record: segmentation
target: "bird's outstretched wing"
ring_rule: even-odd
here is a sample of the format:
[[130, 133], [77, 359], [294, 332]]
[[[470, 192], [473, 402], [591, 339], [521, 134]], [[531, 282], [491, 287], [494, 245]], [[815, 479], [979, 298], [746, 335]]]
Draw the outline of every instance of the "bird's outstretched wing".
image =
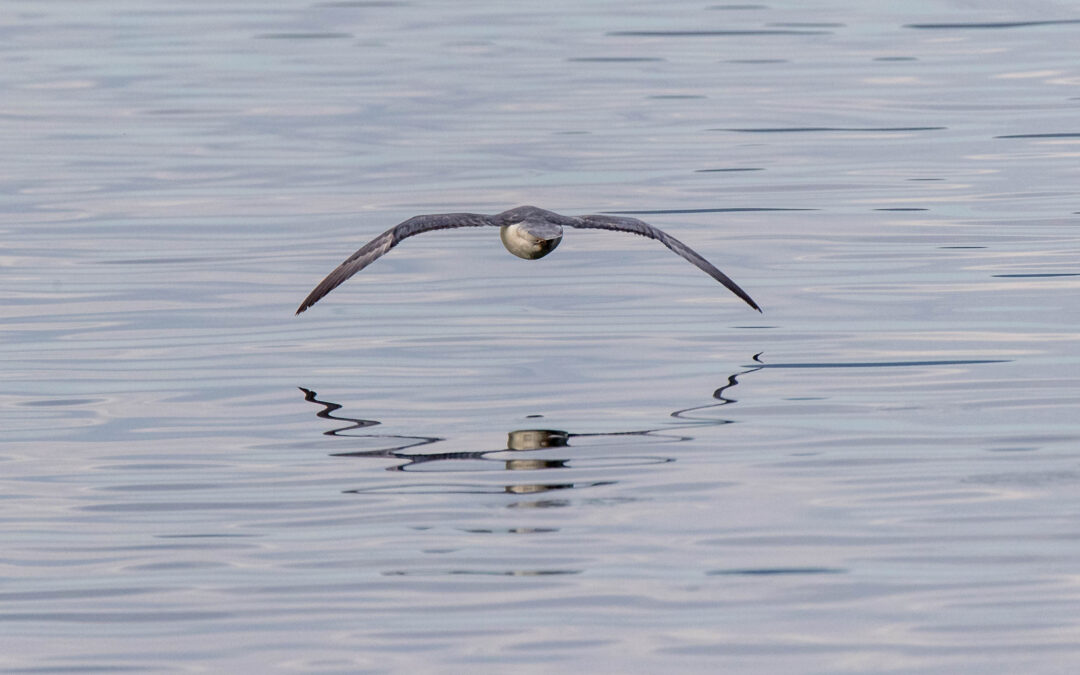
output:
[[417, 215], [388, 230], [363, 246], [336, 268], [314, 288], [297, 309], [296, 314], [300, 314], [346, 280], [386, 253], [405, 238], [429, 231], [452, 228], [497, 225], [492, 217], [480, 214], [465, 213]]
[[597, 229], [628, 232], [659, 241], [668, 248], [711, 276], [757, 311], [762, 311], [753, 299], [732, 280], [703, 257], [682, 242], [659, 229], [635, 218], [601, 215], [586, 215], [578, 218], [571, 226], [579, 228]]

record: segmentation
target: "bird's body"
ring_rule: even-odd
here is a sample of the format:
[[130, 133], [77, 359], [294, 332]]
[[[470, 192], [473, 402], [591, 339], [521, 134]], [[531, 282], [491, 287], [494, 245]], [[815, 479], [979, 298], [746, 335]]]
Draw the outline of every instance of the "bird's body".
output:
[[537, 259], [545, 256], [556, 248], [564, 234], [561, 225], [545, 222], [532, 222], [525, 221], [501, 226], [500, 238], [505, 248], [514, 255], [524, 259]]
[[532, 206], [523, 206], [493, 215], [462, 213], [440, 214], [415, 216], [388, 230], [362, 247], [324, 278], [301, 304], [296, 313], [301, 313], [350, 277], [387, 252], [405, 238], [425, 232], [443, 229], [486, 226], [500, 227], [500, 237], [507, 250], [520, 258], [535, 259], [543, 257], [555, 249], [561, 240], [564, 227], [629, 232], [658, 241], [711, 276], [752, 307], [760, 312], [758, 305], [734, 282], [691, 248], [657, 228], [635, 218], [601, 215], [589, 215], [578, 217], [565, 216]]

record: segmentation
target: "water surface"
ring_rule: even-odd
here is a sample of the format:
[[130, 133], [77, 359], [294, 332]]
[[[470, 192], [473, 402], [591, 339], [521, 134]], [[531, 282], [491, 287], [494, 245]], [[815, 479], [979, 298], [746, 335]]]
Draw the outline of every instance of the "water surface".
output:
[[[1078, 343], [1077, 16], [1067, 4], [918, 2], [730, 4], [599, 2], [517, 6], [490, 2], [86, 3], [15, 3], [0, 24], [0, 140], [0, 257], [5, 291], [0, 298], [0, 504], [0, 672], [544, 672], [571, 667], [593, 672], [1068, 672], [1080, 659], [1078, 568], [1080, 349]], [[417, 212], [500, 211], [527, 202], [564, 213], [634, 213], [693, 246], [741, 284], [766, 310], [761, 316], [655, 242], [603, 232], [570, 231], [555, 254], [532, 263], [508, 256], [491, 231], [436, 232], [409, 240], [298, 318], [292, 311], [319, 279], [366, 240]]]

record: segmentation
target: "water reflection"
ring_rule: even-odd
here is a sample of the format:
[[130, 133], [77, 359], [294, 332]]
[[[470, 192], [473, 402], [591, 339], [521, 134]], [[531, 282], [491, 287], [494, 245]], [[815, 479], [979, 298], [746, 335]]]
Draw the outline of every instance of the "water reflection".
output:
[[[753, 357], [754, 364], [728, 376], [726, 383], [714, 390], [709, 403], [671, 412], [670, 416], [681, 421], [679, 426], [609, 432], [574, 432], [558, 429], [537, 428], [517, 429], [508, 432], [505, 447], [461, 451], [437, 452], [427, 447], [446, 441], [444, 437], [392, 434], [350, 433], [379, 425], [379, 421], [335, 414], [344, 406], [319, 398], [315, 391], [301, 387], [305, 400], [322, 406], [316, 416], [346, 424], [321, 433], [335, 437], [385, 440], [385, 446], [377, 449], [353, 450], [331, 453], [332, 457], [389, 459], [399, 461], [386, 469], [395, 472], [477, 473], [497, 471], [532, 472], [526, 480], [487, 482], [434, 482], [379, 485], [343, 491], [350, 494], [378, 493], [405, 494], [453, 493], [526, 495], [595, 487], [614, 484], [616, 480], [572, 480], [568, 477], [545, 481], [539, 472], [561, 472], [586, 469], [597, 470], [665, 464], [676, 461], [672, 456], [634, 453], [632, 449], [649, 439], [667, 443], [690, 441], [693, 437], [681, 432], [690, 427], [727, 425], [733, 420], [702, 415], [702, 411], [736, 403], [728, 392], [739, 383], [739, 377], [765, 368], [758, 354]], [[598, 440], [613, 440], [621, 450], [614, 454], [586, 452], [586, 448], [596, 450]], [[563, 500], [528, 503], [533, 507], [567, 505]]]

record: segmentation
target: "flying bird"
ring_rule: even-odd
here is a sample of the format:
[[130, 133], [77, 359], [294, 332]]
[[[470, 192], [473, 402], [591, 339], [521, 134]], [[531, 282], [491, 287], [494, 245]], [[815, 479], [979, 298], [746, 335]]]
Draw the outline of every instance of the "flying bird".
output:
[[561, 240], [564, 227], [627, 232], [656, 240], [715, 279], [754, 309], [762, 311], [752, 298], [732, 280], [691, 248], [663, 231], [635, 218], [604, 215], [566, 216], [532, 206], [522, 206], [493, 215], [459, 213], [420, 215], [409, 219], [393, 227], [366, 244], [344, 261], [316, 286], [297, 309], [296, 314], [300, 314], [342, 283], [380, 257], [406, 238], [426, 232], [444, 229], [487, 226], [499, 227], [502, 243], [512, 254], [525, 259], [539, 259], [554, 250]]

